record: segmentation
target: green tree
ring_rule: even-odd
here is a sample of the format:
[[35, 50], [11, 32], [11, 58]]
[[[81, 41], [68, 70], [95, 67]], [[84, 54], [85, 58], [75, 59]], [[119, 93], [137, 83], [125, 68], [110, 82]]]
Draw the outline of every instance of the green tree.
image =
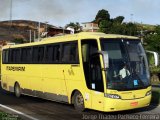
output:
[[111, 19], [110, 20], [110, 15], [107, 10], [101, 9], [103, 10], [99, 10], [95, 18], [94, 22], [97, 22], [99, 26], [99, 31], [102, 32], [106, 33], [117, 34], [130, 35], [134, 36], [138, 35], [137, 31], [138, 29], [136, 24], [132, 23], [123, 23], [124, 17], [125, 16], [119, 16], [115, 18]]
[[160, 34], [150, 34], [152, 35], [147, 35], [147, 38], [146, 36], [145, 41], [147, 45], [145, 46], [147, 50], [149, 50], [156, 51], [160, 53], [159, 49], [160, 51]]
[[124, 19], [124, 17], [123, 16], [119, 16], [115, 18], [114, 17], [113, 22], [118, 24], [122, 24], [122, 23]]
[[73, 23], [75, 22], [71, 22], [65, 26], [65, 28], [70, 27], [74, 28], [74, 30], [78, 32], [78, 31], [82, 31], [82, 27], [80, 26], [79, 22]]
[[156, 25], [155, 32], [156, 34], [160, 35], [160, 25], [158, 25], [157, 27]]
[[111, 21], [110, 20], [110, 15], [108, 11], [103, 9], [101, 10], [99, 10], [95, 18], [94, 22], [97, 22], [98, 24], [103, 20]]
[[113, 23], [112, 26], [111, 28], [110, 26], [110, 33], [115, 34], [123, 34], [123, 29], [124, 31], [123, 26], [124, 25], [118, 24]]
[[106, 33], [110, 33], [110, 30], [112, 26], [112, 22], [106, 20], [102, 20], [101, 22], [100, 20], [99, 27], [99, 31], [102, 32]]
[[158, 25], [157, 27], [156, 25], [155, 32], [156, 33], [151, 34], [147, 34], [145, 38], [145, 42], [146, 44], [145, 48], [148, 50], [156, 51], [156, 52], [160, 53], [160, 25]]
[[135, 24], [130, 22], [130, 23], [125, 24], [125, 28], [126, 32], [125, 31], [126, 35], [128, 35], [134, 36], [138, 35], [138, 34], [137, 30], [138, 32], [137, 25]]
[[12, 42], [20, 44], [25, 43], [24, 39], [22, 38], [14, 38], [16, 39], [12, 40]]
[[125, 32], [124, 31], [125, 29], [123, 28], [125, 28], [122, 22], [123, 22], [124, 18], [123, 16], [119, 16], [113, 19], [111, 19], [112, 23], [112, 26], [110, 28], [110, 33], [115, 34], [124, 34]]

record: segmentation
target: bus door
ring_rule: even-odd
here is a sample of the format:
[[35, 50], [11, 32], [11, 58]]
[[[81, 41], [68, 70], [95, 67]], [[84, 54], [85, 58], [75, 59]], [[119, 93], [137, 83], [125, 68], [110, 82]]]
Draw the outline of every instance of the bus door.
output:
[[82, 40], [82, 50], [83, 66], [84, 72], [86, 83], [87, 86], [90, 91], [91, 101], [91, 108], [98, 110], [102, 110], [104, 106], [104, 86], [102, 77], [102, 73], [100, 61], [100, 56], [94, 54], [98, 51], [98, 47], [97, 42], [96, 40]]
[[61, 83], [62, 87], [62, 94], [66, 95], [67, 97], [68, 95], [68, 90], [73, 87], [73, 81], [75, 81], [78, 77], [79, 79], [79, 73], [80, 69], [79, 65], [78, 50], [78, 41], [74, 41], [70, 42], [66, 42], [62, 44], [62, 54], [61, 58], [62, 62], [63, 63], [65, 64], [61, 66], [63, 66], [63, 74], [64, 78], [62, 84]]

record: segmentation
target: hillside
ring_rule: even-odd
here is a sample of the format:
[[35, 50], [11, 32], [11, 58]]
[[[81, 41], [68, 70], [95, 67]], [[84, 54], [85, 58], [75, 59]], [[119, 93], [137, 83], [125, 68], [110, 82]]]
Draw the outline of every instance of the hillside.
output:
[[136, 27], [143, 28], [143, 30], [154, 31], [156, 27], [156, 25], [143, 24], [139, 23], [134, 23], [138, 26]]
[[[30, 29], [31, 31], [32, 42], [34, 38], [34, 34], [35, 34], [35, 38], [38, 38], [38, 30], [39, 22], [34, 21], [22, 20], [13, 20], [11, 25], [10, 21], [1, 21], [0, 24], [0, 44], [3, 41], [9, 41], [14, 42], [15, 39], [21, 39], [26, 42], [29, 42], [30, 36]], [[155, 30], [155, 26], [154, 25], [150, 25], [146, 24], [135, 23], [138, 28], [143, 30], [144, 32], [148, 31], [146, 32], [151, 32]], [[45, 23], [41, 23], [40, 28], [40, 32], [42, 32], [46, 31], [46, 25]], [[51, 27], [55, 27], [55, 26], [47, 24], [47, 28]], [[61, 31], [63, 31], [62, 28]]]
[[[37, 39], [38, 33], [38, 27], [39, 23], [35, 21], [21, 20], [13, 20], [11, 25], [10, 21], [1, 21], [0, 24], [0, 41], [12, 41], [16, 39], [23, 39], [24, 41], [28, 41], [29, 39], [29, 30], [33, 31], [32, 32], [32, 40], [34, 36], [34, 32], [35, 32], [35, 36]], [[41, 23], [40, 31], [42, 32], [43, 31], [46, 29], [46, 25], [45, 23]], [[47, 26], [51, 26], [53, 25], [48, 25], [47, 23]]]

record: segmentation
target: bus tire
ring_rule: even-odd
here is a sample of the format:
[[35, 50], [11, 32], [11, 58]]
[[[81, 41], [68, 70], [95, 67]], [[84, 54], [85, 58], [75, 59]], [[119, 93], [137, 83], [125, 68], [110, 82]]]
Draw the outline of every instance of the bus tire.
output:
[[80, 112], [84, 111], [85, 107], [84, 106], [84, 100], [82, 94], [78, 91], [77, 90], [74, 94], [73, 99], [74, 108], [78, 111]]
[[16, 97], [19, 98], [21, 95], [21, 89], [19, 84], [17, 82], [14, 87], [14, 92]]

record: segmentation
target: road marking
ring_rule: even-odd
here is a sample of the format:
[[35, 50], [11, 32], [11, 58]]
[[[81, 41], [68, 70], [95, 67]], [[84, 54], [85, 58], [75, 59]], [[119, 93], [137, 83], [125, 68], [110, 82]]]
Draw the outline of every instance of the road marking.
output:
[[4, 105], [0, 104], [0, 107], [4, 108], [16, 113], [28, 118], [32, 120], [40, 120], [38, 119], [33, 117], [21, 112], [11, 108]]

